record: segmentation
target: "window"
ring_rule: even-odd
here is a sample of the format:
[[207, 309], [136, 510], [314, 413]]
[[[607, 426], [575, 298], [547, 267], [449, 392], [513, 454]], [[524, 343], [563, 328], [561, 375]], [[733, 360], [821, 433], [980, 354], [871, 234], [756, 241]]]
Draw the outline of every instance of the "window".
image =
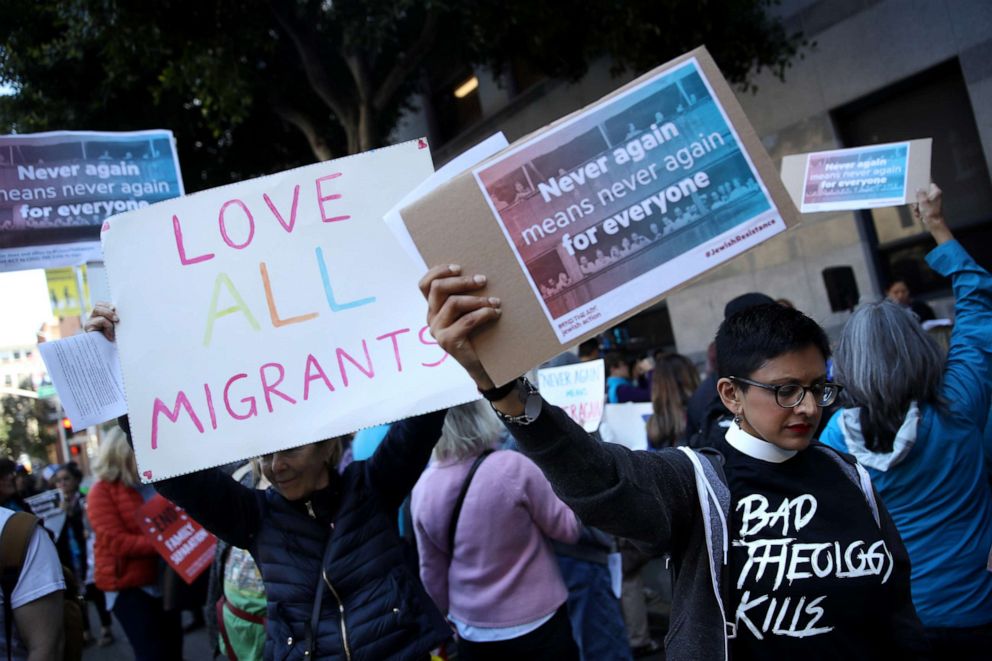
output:
[[436, 141], [440, 144], [449, 140], [481, 118], [482, 112], [478, 88], [479, 81], [471, 69], [459, 67], [445, 75], [436, 77], [438, 82], [434, 87], [431, 100], [438, 134]]
[[[967, 89], [957, 60], [952, 60], [836, 110], [834, 117], [841, 140], [847, 147], [933, 137], [932, 176], [944, 191], [944, 207], [948, 222], [958, 238], [978, 261], [987, 267], [992, 264], [992, 187]], [[906, 206], [859, 211], [868, 225], [882, 284], [903, 278], [915, 294], [945, 290], [948, 285], [925, 265], [923, 258], [933, 244], [921, 224], [915, 222]]]

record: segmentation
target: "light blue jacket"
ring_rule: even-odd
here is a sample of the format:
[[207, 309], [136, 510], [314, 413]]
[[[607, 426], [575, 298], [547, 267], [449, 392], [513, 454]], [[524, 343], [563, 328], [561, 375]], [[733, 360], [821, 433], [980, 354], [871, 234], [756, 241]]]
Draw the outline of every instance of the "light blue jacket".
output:
[[875, 453], [866, 449], [856, 409], [840, 410], [829, 422], [820, 439], [825, 444], [852, 454], [866, 467], [877, 490], [895, 522], [911, 558], [913, 602], [925, 627], [972, 627], [992, 622], [992, 573], [987, 568], [992, 548], [992, 494], [984, 463], [983, 438], [992, 395], [992, 277], [973, 260], [955, 240], [937, 247], [926, 258], [937, 273], [951, 277], [955, 298], [955, 323], [940, 392], [948, 405], [944, 413], [928, 405], [912, 406], [890, 453]]

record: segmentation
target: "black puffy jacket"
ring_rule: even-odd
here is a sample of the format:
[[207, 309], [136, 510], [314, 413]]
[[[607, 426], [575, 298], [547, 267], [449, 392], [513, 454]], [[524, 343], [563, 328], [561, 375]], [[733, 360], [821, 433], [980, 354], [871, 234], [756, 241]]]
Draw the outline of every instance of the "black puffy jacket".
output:
[[[450, 629], [422, 587], [416, 566], [397, 533], [397, 510], [427, 464], [431, 449], [439, 437], [445, 411], [395, 423], [371, 459], [352, 463], [329, 487], [314, 494], [308, 502], [289, 502], [271, 487], [265, 492], [244, 487], [217, 468], [156, 482], [157, 491], [183, 508], [220, 539], [251, 552], [261, 572], [267, 595], [267, 637], [264, 656], [268, 660], [337, 659], [353, 661], [392, 659], [427, 659], [428, 652], [450, 636]], [[314, 599], [320, 588], [322, 600], [315, 636], [316, 650], [313, 657], [304, 656]]]

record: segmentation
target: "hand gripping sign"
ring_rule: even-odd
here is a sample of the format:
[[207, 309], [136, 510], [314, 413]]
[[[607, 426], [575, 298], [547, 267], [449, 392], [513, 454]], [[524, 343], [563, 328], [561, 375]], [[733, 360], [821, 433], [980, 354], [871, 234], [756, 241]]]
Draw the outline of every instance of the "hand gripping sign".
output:
[[425, 325], [426, 305], [415, 285], [420, 274], [382, 222], [382, 214], [433, 171], [425, 141], [416, 141], [198, 193], [110, 219], [102, 230], [103, 245], [113, 299], [120, 317], [117, 334], [131, 426], [140, 473], [145, 480], [155, 480], [348, 433], [359, 429], [460, 403], [478, 397], [468, 377], [434, 342]]

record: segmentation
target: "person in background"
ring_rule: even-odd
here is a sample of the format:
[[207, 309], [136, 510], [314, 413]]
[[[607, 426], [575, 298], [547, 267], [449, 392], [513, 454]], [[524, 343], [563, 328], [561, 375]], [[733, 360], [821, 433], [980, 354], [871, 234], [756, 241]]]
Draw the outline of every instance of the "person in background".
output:
[[610, 352], [605, 357], [605, 369], [607, 374], [606, 387], [607, 403], [640, 402], [650, 401], [650, 389], [640, 386], [631, 378], [631, 367], [625, 356], [618, 352]]
[[911, 299], [910, 290], [905, 281], [901, 280], [894, 280], [886, 290], [886, 299], [902, 307], [911, 311], [916, 317], [919, 322], [923, 322], [932, 320], [936, 318], [934, 311], [929, 305], [922, 301]]
[[15, 511], [20, 511], [31, 512], [30, 508], [18, 492], [16, 482], [17, 464], [13, 460], [6, 458], [0, 458], [0, 506]]
[[647, 424], [648, 440], [651, 448], [674, 447], [677, 440], [683, 436], [687, 425], [687, 407], [689, 399], [698, 387], [700, 382], [698, 371], [689, 359], [677, 353], [665, 353], [658, 357], [652, 377], [651, 386], [651, 398], [653, 413]]
[[599, 342], [597, 338], [592, 338], [581, 343], [578, 348], [578, 357], [580, 362], [586, 362], [599, 359], [601, 356], [599, 346]]
[[465, 661], [512, 658], [569, 660], [579, 658], [566, 611], [567, 592], [548, 539], [573, 543], [578, 540], [580, 525], [574, 513], [555, 496], [549, 484], [533, 462], [515, 451], [493, 451], [499, 441], [501, 427], [487, 405], [478, 401], [450, 409], [433, 455], [434, 463], [423, 473], [413, 490], [411, 508], [420, 560], [420, 574], [429, 595], [454, 625], [459, 634], [458, 658]]
[[[111, 615], [106, 606], [105, 595], [89, 579], [91, 529], [86, 516], [86, 497], [79, 491], [83, 476], [76, 462], [69, 462], [58, 469], [53, 479], [55, 486], [62, 492], [63, 508], [66, 513], [66, 521], [56, 545], [62, 565], [72, 568], [78, 586], [85, 586], [83, 594], [85, 600], [93, 603], [97, 610], [101, 628], [98, 644], [104, 646], [114, 643]], [[88, 642], [91, 638], [88, 616], [88, 608], [83, 608], [83, 639]]]
[[821, 438], [824, 443], [852, 454], [864, 465], [902, 535], [912, 561], [912, 590], [914, 603], [938, 659], [985, 659], [992, 648], [992, 572], [987, 571], [992, 540], [992, 495], [983, 457], [983, 436], [992, 396], [992, 277], [970, 257], [952, 235], [943, 218], [941, 190], [932, 184], [928, 192], [919, 191], [913, 211], [939, 245], [927, 255], [927, 262], [939, 274], [950, 278], [955, 294], [955, 321], [947, 357], [903, 306], [887, 301], [859, 307], [845, 325], [836, 351], [836, 377], [845, 383], [844, 408], [834, 415]]
[[94, 552], [94, 574], [96, 587], [105, 593], [108, 608], [119, 621], [138, 661], [174, 661], [182, 658], [183, 635], [178, 612], [164, 612], [160, 584], [160, 558], [154, 546], [139, 525], [138, 512], [146, 500], [138, 489], [139, 481], [133, 453], [122, 431], [114, 427], [104, 435], [93, 469], [98, 480], [92, 486], [87, 498], [87, 514], [95, 535]]
[[36, 476], [32, 475], [22, 464], [17, 464], [16, 468], [15, 485], [18, 496], [23, 500], [42, 492], [38, 489]]
[[[28, 542], [20, 567], [5, 566], [9, 571], [17, 570], [15, 582], [11, 576], [9, 585], [6, 575], [0, 597], [0, 659], [11, 661], [54, 661], [63, 657], [64, 641], [64, 617], [63, 594], [66, 586], [57, 552], [47, 532], [33, 516], [25, 521], [11, 520], [19, 513], [0, 506], [0, 538], [5, 549], [21, 540]], [[20, 525], [29, 527], [17, 541], [13, 535], [22, 535]]]

